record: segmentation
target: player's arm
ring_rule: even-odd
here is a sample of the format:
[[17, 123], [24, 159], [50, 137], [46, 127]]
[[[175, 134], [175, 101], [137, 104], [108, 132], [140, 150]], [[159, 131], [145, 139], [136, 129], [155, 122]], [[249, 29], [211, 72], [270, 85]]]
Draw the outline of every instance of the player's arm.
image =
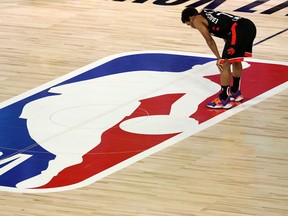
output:
[[194, 26], [202, 35], [206, 41], [207, 44], [212, 52], [213, 52], [217, 59], [221, 59], [221, 57], [218, 50], [217, 46], [208, 29], [204, 22], [202, 21], [201, 17], [196, 17], [193, 24], [194, 24]]
[[196, 17], [194, 21], [194, 28], [198, 29], [198, 30], [202, 35], [206, 41], [206, 42], [210, 49], [214, 54], [216, 56], [217, 60], [216, 64], [219, 70], [222, 71], [223, 69], [223, 64], [221, 61], [221, 57], [218, 50], [217, 46], [208, 29], [206, 25], [202, 19], [200, 18], [202, 17]]

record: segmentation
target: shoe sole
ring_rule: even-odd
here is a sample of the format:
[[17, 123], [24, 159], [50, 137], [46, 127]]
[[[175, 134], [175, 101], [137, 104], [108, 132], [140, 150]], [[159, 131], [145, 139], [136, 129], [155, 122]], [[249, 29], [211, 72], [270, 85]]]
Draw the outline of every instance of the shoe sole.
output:
[[230, 96], [230, 101], [240, 102], [241, 101], [244, 99], [243, 96], [238, 96], [236, 99], [231, 97]]
[[207, 107], [215, 109], [219, 109], [223, 108], [224, 109], [228, 109], [232, 107], [232, 105], [233, 104], [229, 103], [224, 106], [216, 106], [218, 105], [214, 106], [211, 106], [207, 105]]

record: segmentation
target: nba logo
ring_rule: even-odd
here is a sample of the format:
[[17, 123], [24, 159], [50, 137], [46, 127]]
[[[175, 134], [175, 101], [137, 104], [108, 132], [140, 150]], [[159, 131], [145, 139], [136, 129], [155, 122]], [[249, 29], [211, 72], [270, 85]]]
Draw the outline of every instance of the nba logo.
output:
[[245, 101], [241, 103], [235, 103], [233, 108], [229, 110], [219, 110], [211, 112], [206, 106], [207, 102], [213, 99], [218, 94], [220, 87], [218, 83], [219, 73], [215, 65], [215, 60], [209, 56], [176, 52], [153, 51], [145, 52], [125, 53], [108, 57], [79, 69], [39, 87], [0, 104], [0, 189], [5, 191], [38, 193], [60, 191], [78, 188], [92, 183], [120, 169], [200, 131], [277, 93], [287, 89], [288, 70], [287, 63], [256, 60], [242, 62], [244, 67], [242, 86]]

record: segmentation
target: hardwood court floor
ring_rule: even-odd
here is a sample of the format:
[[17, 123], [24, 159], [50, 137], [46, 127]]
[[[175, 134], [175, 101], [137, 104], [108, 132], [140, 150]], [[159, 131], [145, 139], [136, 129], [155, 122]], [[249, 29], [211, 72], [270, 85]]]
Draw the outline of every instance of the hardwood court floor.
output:
[[[288, 215], [288, 123], [287, 119], [288, 89], [199, 133], [84, 188], [59, 193], [31, 194], [0, 192], [0, 216], [50, 215], [61, 216], [89, 215], [110, 216], [114, 215], [129, 216], [183, 216], [187, 215], [204, 216], [238, 216], [242, 215], [281, 216]], [[4, 1], [0, 5], [0, 55], [0, 102], [24, 92], [97, 60], [113, 54], [131, 51], [146, 50], [170, 50], [210, 54], [211, 52], [198, 32], [191, 30], [180, 22], [180, 13], [186, 4], [171, 6], [156, 5], [151, 0], [141, 4], [127, 1], [74, 0], [70, 1], [20, 0]], [[287, 8], [269, 15], [259, 13], [285, 1], [273, 0], [259, 6], [255, 13], [238, 13], [253, 20], [259, 29], [255, 43], [287, 28]], [[287, 62], [287, 31], [254, 47], [254, 58]], [[230, 12], [253, 1], [228, 1], [216, 9]], [[258, 77], [261, 79], [261, 70]]]

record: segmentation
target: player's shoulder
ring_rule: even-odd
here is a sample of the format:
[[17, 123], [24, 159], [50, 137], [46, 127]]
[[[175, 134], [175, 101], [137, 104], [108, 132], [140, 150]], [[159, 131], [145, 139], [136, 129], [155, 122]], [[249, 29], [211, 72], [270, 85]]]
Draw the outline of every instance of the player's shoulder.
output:
[[208, 23], [205, 17], [200, 14], [197, 16], [196, 15], [194, 22], [195, 22], [199, 25], [203, 25], [207, 27], [208, 27]]

